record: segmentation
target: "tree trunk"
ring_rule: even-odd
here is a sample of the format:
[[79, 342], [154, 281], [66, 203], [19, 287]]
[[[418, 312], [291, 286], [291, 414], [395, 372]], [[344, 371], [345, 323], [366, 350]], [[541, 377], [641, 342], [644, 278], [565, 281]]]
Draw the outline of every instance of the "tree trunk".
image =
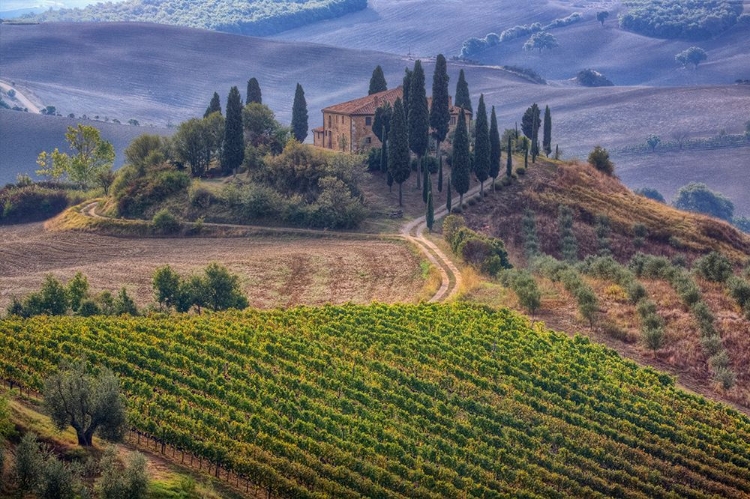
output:
[[462, 193], [458, 196], [460, 196], [459, 203], [459, 209], [462, 210], [463, 210], [463, 193]]
[[439, 163], [438, 172], [438, 192], [442, 192], [443, 188], [443, 175], [442, 156], [440, 153], [440, 143], [438, 140], [437, 145], [437, 158]]
[[483, 200], [483, 181], [480, 181], [480, 200]]

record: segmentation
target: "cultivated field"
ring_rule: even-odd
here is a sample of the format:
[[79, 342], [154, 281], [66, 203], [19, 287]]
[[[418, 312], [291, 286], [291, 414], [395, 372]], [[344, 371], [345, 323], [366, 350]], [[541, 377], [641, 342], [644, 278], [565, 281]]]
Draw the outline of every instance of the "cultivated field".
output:
[[197, 273], [210, 262], [218, 262], [240, 276], [242, 285], [252, 307], [266, 308], [291, 306], [300, 304], [319, 305], [327, 303], [414, 302], [420, 298], [424, 281], [417, 256], [403, 243], [372, 240], [366, 242], [321, 238], [268, 237], [215, 239], [211, 238], [121, 238], [71, 232], [47, 232], [41, 224], [29, 224], [13, 227], [0, 227], [0, 310], [4, 311], [13, 296], [21, 297], [38, 288], [47, 273], [65, 281], [79, 271], [87, 275], [93, 291], [109, 290], [115, 291], [124, 285], [141, 307], [152, 302], [151, 276], [158, 266], [169, 264], [181, 274]]

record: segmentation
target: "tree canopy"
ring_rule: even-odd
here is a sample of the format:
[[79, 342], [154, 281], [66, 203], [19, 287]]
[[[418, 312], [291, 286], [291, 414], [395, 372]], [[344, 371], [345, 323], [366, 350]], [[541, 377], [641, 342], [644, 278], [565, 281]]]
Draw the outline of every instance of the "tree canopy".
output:
[[686, 68], [688, 64], [692, 64], [696, 70], [699, 64], [707, 59], [707, 53], [701, 48], [693, 46], [679, 53], [675, 56], [675, 60], [681, 64]]
[[527, 109], [522, 117], [521, 129], [523, 133], [527, 138], [531, 139], [536, 135], [538, 135], [538, 129], [541, 124], [540, 113], [540, 109], [536, 103], [535, 103]]
[[[493, 105], [491, 111], [489, 136], [490, 144], [490, 152], [489, 175], [493, 180], [497, 178], [499, 174], [501, 157], [501, 142], [495, 109]], [[493, 183], [493, 190], [494, 188], [494, 181]]]
[[381, 66], [379, 64], [373, 71], [370, 81], [369, 86], [368, 95], [388, 90], [387, 83]]
[[62, 153], [56, 148], [52, 153], [44, 152], [40, 153], [37, 159], [37, 164], [41, 167], [36, 173], [41, 176], [46, 176], [56, 180], [66, 176], [71, 181], [86, 187], [92, 186], [96, 181], [98, 176], [107, 171], [111, 170], [115, 156], [114, 148], [111, 143], [102, 139], [99, 130], [91, 126], [79, 124], [75, 127], [69, 126], [65, 135], [66, 140], [73, 154]]
[[209, 105], [204, 114], [204, 118], [215, 112], [221, 113], [221, 109], [220, 98], [217, 92], [214, 93]]
[[557, 39], [552, 34], [545, 31], [541, 31], [532, 35], [523, 46], [523, 49], [527, 51], [538, 50], [540, 54], [543, 49], [552, 49], [559, 46]]
[[223, 144], [221, 160], [222, 171], [226, 174], [232, 173], [241, 165], [244, 158], [244, 138], [243, 134], [242, 103], [240, 94], [237, 87], [233, 86], [230, 90], [227, 101]]
[[439, 54], [436, 59], [432, 87], [432, 99], [430, 113], [430, 124], [433, 136], [438, 143], [444, 141], [448, 132], [450, 120], [450, 116], [449, 101], [450, 99], [448, 86], [449, 82], [449, 77], [447, 71], [447, 62], [443, 54]]
[[466, 122], [465, 114], [462, 107], [460, 113], [453, 143], [453, 152], [451, 164], [451, 184], [460, 196], [459, 206], [462, 207], [463, 203], [463, 195], [468, 191], [470, 182], [470, 150], [468, 132]]
[[246, 101], [245, 104], [255, 103], [262, 104], [262, 94], [260, 86], [258, 81], [254, 76], [248, 80], [247, 87]]
[[588, 157], [588, 162], [596, 169], [606, 174], [611, 175], [614, 173], [614, 165], [610, 159], [608, 150], [597, 145], [590, 153]]
[[409, 145], [411, 151], [415, 153], [420, 160], [427, 150], [429, 143], [429, 113], [426, 95], [425, 82], [425, 74], [419, 59], [415, 63], [411, 80], [411, 87], [409, 95], [408, 129]]
[[673, 202], [674, 207], [684, 210], [706, 214], [728, 221], [732, 221], [734, 210], [734, 205], [732, 201], [721, 194], [710, 189], [703, 183], [692, 182], [679, 189]]
[[295, 139], [300, 143], [304, 141], [308, 133], [308, 114], [304, 91], [301, 85], [297, 83], [293, 105], [292, 114], [292, 132]]
[[459, 77], [457, 83], [455, 95], [455, 105], [461, 107], [471, 113], [473, 113], [473, 111], [469, 89], [468, 84], [465, 78], [464, 70], [462, 68], [459, 73]]
[[397, 98], [394, 104], [389, 136], [388, 141], [389, 145], [388, 150], [388, 170], [393, 179], [399, 186], [399, 206], [402, 206], [402, 185], [408, 178], [411, 172], [407, 128], [403, 105], [401, 99]]
[[628, 11], [620, 16], [620, 27], [646, 36], [671, 39], [678, 38], [693, 40], [699, 40], [713, 37], [725, 31], [735, 25], [743, 11], [743, 3], [731, 0], [641, 0], [637, 2], [630, 2]]
[[489, 177], [490, 163], [490, 139], [486, 108], [483, 95], [481, 93], [477, 110], [475, 129], [474, 166], [474, 172], [477, 179], [480, 183], [480, 194], [483, 194], [483, 183]]

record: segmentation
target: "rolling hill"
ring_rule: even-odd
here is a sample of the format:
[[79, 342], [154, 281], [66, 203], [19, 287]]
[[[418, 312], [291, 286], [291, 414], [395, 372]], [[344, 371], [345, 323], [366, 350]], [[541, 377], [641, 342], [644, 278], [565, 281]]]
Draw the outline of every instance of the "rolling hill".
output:
[[[381, 64], [391, 87], [400, 83], [404, 67], [414, 64], [409, 58], [378, 52], [347, 49], [309, 43], [291, 43], [183, 28], [155, 25], [121, 23], [77, 24], [53, 23], [34, 26], [3, 26], [0, 30], [0, 57], [4, 78], [24, 83], [45, 105], [55, 105], [61, 114], [115, 117], [124, 122], [132, 118], [162, 127], [202, 114], [214, 90], [225, 96], [231, 85], [238, 85], [243, 94], [246, 80], [252, 76], [260, 80], [264, 99], [283, 124], [291, 120], [291, 102], [296, 81], [305, 88], [311, 128], [319, 124], [320, 108], [364, 95], [373, 67]], [[610, 148], [642, 144], [651, 132], [667, 137], [673, 132], [686, 131], [695, 136], [713, 136], [721, 130], [739, 134], [750, 110], [750, 86], [740, 85], [648, 88], [639, 86], [627, 87], [588, 88], [534, 84], [496, 67], [449, 64], [452, 91], [460, 67], [465, 70], [474, 99], [484, 92], [488, 105], [496, 105], [501, 128], [512, 128], [531, 101], [550, 105], [553, 111], [553, 143], [558, 143], [566, 157], [583, 157], [598, 143]], [[687, 152], [675, 155], [615, 158], [627, 181], [640, 186], [646, 173], [654, 179], [651, 186], [669, 193], [694, 179], [705, 155]], [[737, 206], [737, 215], [750, 214], [750, 200], [739, 192], [750, 189], [745, 170], [734, 166], [747, 157], [747, 147], [721, 153], [724, 175], [709, 180], [709, 186], [732, 197]], [[4, 150], [0, 167], [6, 179], [13, 179], [18, 171], [33, 171], [37, 166], [27, 163], [40, 150], [56, 146], [60, 140], [46, 142], [36, 141], [34, 151], [13, 147]], [[15, 121], [27, 118], [4, 113], [4, 141], [9, 144], [26, 144], [27, 125], [14, 126]], [[433, 63], [425, 59], [425, 69], [430, 75]], [[661, 168], [669, 168], [670, 175], [658, 175]]]

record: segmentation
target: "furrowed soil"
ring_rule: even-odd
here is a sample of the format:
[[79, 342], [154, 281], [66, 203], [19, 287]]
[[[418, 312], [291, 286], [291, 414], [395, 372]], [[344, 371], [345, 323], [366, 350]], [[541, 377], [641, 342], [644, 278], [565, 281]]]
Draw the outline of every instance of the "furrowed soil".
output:
[[283, 307], [301, 304], [318, 305], [329, 303], [414, 302], [420, 298], [424, 283], [418, 257], [407, 247], [406, 243], [374, 240], [363, 241], [283, 236], [242, 238], [137, 238], [113, 237], [73, 232], [47, 232], [41, 223], [15, 226], [0, 227], [0, 310], [4, 310], [15, 296], [20, 298], [38, 289], [48, 273], [65, 282], [79, 271], [88, 277], [92, 293], [107, 290], [114, 292], [124, 285], [140, 307], [153, 303], [151, 278], [156, 268], [168, 264], [183, 276], [200, 272], [208, 263], [217, 262], [240, 276], [240, 281], [252, 307], [264, 308]]

